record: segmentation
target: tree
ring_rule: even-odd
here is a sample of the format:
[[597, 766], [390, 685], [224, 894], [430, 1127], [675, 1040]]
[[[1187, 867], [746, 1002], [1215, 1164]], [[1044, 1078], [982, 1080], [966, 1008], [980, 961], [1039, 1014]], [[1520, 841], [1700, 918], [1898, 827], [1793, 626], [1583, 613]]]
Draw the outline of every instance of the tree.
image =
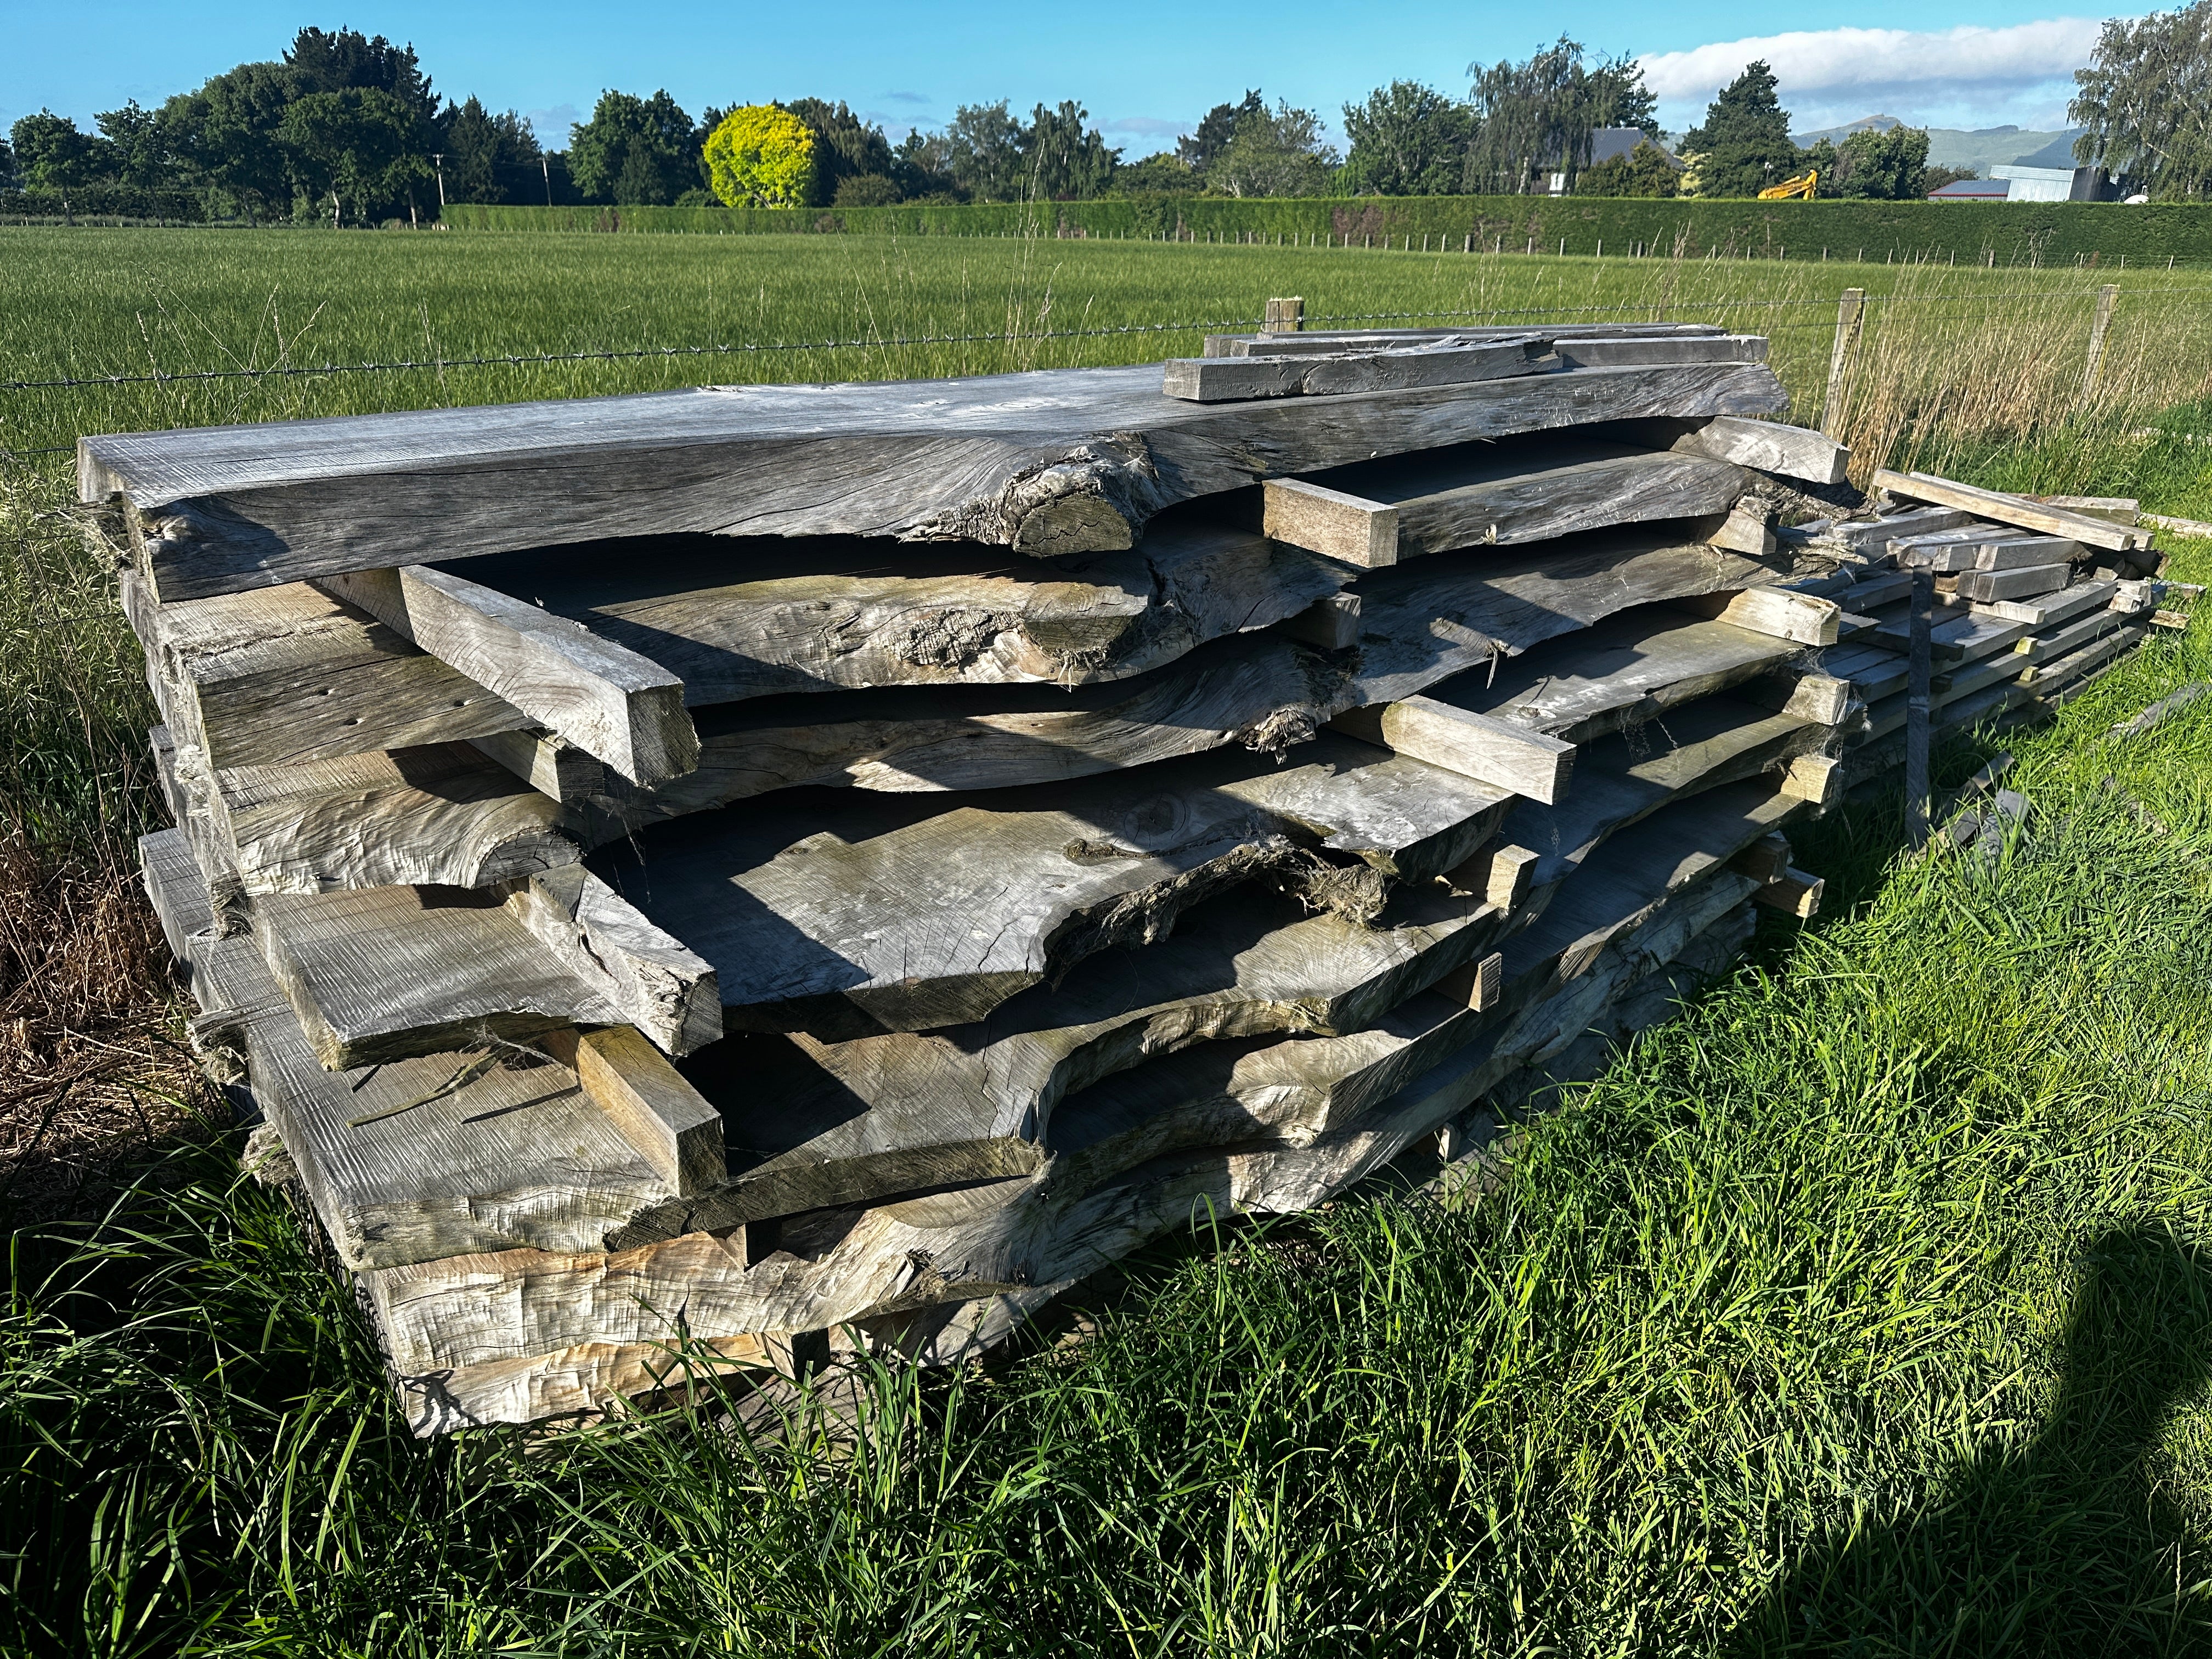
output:
[[2075, 71], [2077, 93], [2069, 107], [2069, 118], [2086, 129], [2075, 143], [2075, 159], [2081, 165], [2100, 165], [2156, 198], [2200, 198], [2212, 194], [2212, 0], [2200, 0], [2178, 10], [2105, 21], [2090, 66]]
[[1706, 197], [1753, 197], [1762, 189], [1795, 174], [1803, 163], [1803, 155], [1790, 137], [1790, 118], [1778, 102], [1776, 78], [1765, 61], [1754, 61], [1711, 103], [1703, 125], [1685, 134], [1683, 150], [1686, 161], [1694, 158], [1695, 194]]
[[1021, 140], [1025, 193], [1036, 200], [1087, 199], [1105, 194], [1111, 183], [1120, 151], [1108, 147], [1101, 133], [1085, 125], [1088, 112], [1070, 100], [1050, 110], [1041, 103], [1034, 108], [1031, 124]]
[[393, 94], [374, 87], [304, 94], [286, 109], [276, 139], [295, 159], [298, 174], [308, 183], [318, 203], [325, 194], [339, 204], [351, 200], [357, 222], [370, 222], [376, 209], [430, 174], [418, 108]]
[[787, 109], [774, 104], [734, 109], [716, 125], [706, 139], [703, 155], [714, 193], [726, 205], [799, 206], [809, 203], [816, 187], [817, 137], [810, 125]]
[[877, 173], [850, 174], [840, 180], [833, 202], [838, 207], [872, 207], [895, 204], [902, 199], [899, 185], [888, 175]]
[[965, 199], [965, 193], [955, 175], [953, 143], [948, 134], [915, 130], [910, 131], [893, 155], [891, 176], [904, 199], [949, 203]]
[[1389, 195], [1441, 194], [1459, 189], [1473, 133], [1474, 117], [1468, 106], [1432, 88], [1414, 82], [1399, 81], [1372, 92], [1364, 104], [1343, 106], [1346, 132], [1351, 143], [1346, 180], [1356, 192]]
[[96, 173], [100, 141], [79, 131], [73, 119], [44, 110], [14, 122], [9, 138], [27, 188], [54, 191], [61, 197], [65, 215], [70, 214], [70, 193], [94, 181]]
[[1920, 194], [1924, 197], [1956, 182], [1978, 179], [1981, 175], [1976, 168], [1957, 168], [1943, 166], [1930, 166], [1924, 169], [1920, 180]]
[[331, 33], [310, 27], [301, 30], [284, 57], [301, 93], [375, 90], [389, 94], [407, 108], [414, 118], [426, 127], [437, 117], [439, 101], [411, 45], [397, 48], [381, 35], [372, 38], [345, 27]]
[[979, 202], [1014, 200], [1022, 191], [1024, 165], [1023, 127], [1011, 117], [1006, 100], [994, 104], [959, 106], [946, 131], [946, 155], [951, 173], [961, 188]]
[[459, 105], [449, 105], [438, 119], [436, 143], [445, 199], [451, 203], [493, 204], [530, 200], [542, 189], [541, 150], [530, 124], [514, 110], [494, 114], [473, 95]]
[[205, 82], [197, 92], [174, 95], [163, 105], [160, 118], [173, 147], [248, 213], [279, 215], [290, 211], [299, 182], [294, 160], [276, 137], [286, 111], [302, 88], [298, 74], [286, 63], [263, 62], [242, 64]]
[[814, 185], [810, 204], [819, 205], [837, 198], [846, 179], [872, 174], [888, 182], [893, 168], [892, 150], [881, 127], [862, 122], [842, 100], [834, 106], [824, 100], [810, 97], [793, 100], [784, 106], [808, 125], [814, 136]]
[[103, 171], [118, 183], [136, 189], [157, 189], [178, 182], [178, 159], [172, 152], [170, 137], [157, 112], [143, 109], [133, 100], [119, 110], [97, 114], [94, 120], [106, 141], [97, 159]]
[[[1850, 134], [1841, 147], [1835, 149], [1829, 170], [1823, 173], [1819, 188], [1821, 194], [1863, 199], [1897, 200], [1917, 199], [1928, 193], [1923, 181], [1928, 169], [1929, 136], [1925, 130], [1900, 126], [1884, 131], [1864, 130]], [[1820, 166], [1819, 159], [1808, 155], [1808, 165]]]
[[1176, 154], [1187, 167], [1202, 175], [1217, 156], [1226, 151], [1237, 136], [1240, 125], [1248, 119], [1267, 119], [1267, 106], [1258, 89], [1249, 89], [1238, 104], [1222, 103], [1209, 111], [1193, 134], [1178, 140]]
[[571, 174], [586, 197], [626, 205], [666, 205], [698, 183], [702, 165], [699, 137], [690, 117], [664, 88], [647, 100], [609, 89], [600, 94], [590, 121], [573, 126], [568, 153]]
[[1169, 149], [1116, 167], [1112, 192], [1118, 197], [1200, 194], [1205, 188], [1205, 181], [1176, 151]]
[[10, 188], [16, 187], [19, 176], [14, 151], [11, 144], [6, 139], [0, 139], [0, 188]]
[[1312, 111], [1295, 108], [1282, 100], [1273, 113], [1264, 109], [1243, 116], [1229, 144], [1212, 159], [1205, 175], [1207, 184], [1234, 197], [1296, 197], [1323, 194], [1340, 158], [1323, 139], [1319, 117]]
[[1576, 194], [1627, 198], [1668, 198], [1679, 192], [1680, 174], [1676, 164], [1655, 143], [1648, 141], [1638, 143], [1630, 154], [1616, 155], [1581, 170], [1571, 186]]

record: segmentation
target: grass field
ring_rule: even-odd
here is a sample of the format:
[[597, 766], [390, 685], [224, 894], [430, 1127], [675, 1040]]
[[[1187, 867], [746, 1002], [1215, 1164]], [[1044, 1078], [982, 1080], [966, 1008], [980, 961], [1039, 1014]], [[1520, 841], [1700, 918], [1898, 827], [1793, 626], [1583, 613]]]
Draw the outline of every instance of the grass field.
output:
[[[1903, 858], [1894, 802], [1850, 807], [1798, 836], [1798, 862], [1831, 878], [1822, 920], [1763, 934], [1753, 962], [1516, 1139], [1488, 1192], [1451, 1205], [1355, 1197], [1312, 1218], [1154, 1256], [1092, 1307], [1090, 1334], [960, 1378], [864, 1377], [856, 1428], [759, 1441], [731, 1432], [715, 1400], [532, 1447], [499, 1434], [422, 1446], [407, 1438], [362, 1324], [281, 1205], [236, 1174], [231, 1140], [171, 1045], [177, 1024], [121, 862], [148, 805], [131, 768], [149, 715], [131, 647], [64, 516], [65, 455], [0, 465], [0, 1140], [20, 1213], [0, 1354], [0, 1649], [10, 1653], [623, 1654], [2200, 1653], [2212, 1647], [2212, 699], [2125, 743], [2106, 728], [2212, 666], [2205, 626], [2156, 639], [2045, 728], [2005, 734], [2037, 817], [1998, 862]], [[1874, 270], [1432, 258], [1222, 249], [922, 249], [835, 238], [741, 252], [660, 238], [436, 240], [22, 232], [0, 243], [0, 380], [416, 355], [967, 331], [1240, 317], [1286, 291], [1316, 311], [1489, 311], [1597, 304], [1759, 325], [1715, 301], [1771, 301], [1778, 368], [1801, 397], [1824, 380], [1835, 287]], [[2212, 519], [2211, 369], [2197, 293], [2172, 278], [2124, 297], [2105, 387], [2077, 407], [2087, 286], [2069, 273], [2005, 301], [1936, 270], [1899, 273], [1860, 375], [1863, 430], [1995, 483], [2141, 495], [2153, 508]], [[1114, 337], [0, 395], [7, 443], [33, 451], [90, 429], [784, 375], [932, 373], [1163, 356], [1188, 337]], [[2212, 544], [2177, 543], [2176, 579], [2207, 580]], [[1955, 781], [1997, 741], [1985, 734], [1941, 757]]]

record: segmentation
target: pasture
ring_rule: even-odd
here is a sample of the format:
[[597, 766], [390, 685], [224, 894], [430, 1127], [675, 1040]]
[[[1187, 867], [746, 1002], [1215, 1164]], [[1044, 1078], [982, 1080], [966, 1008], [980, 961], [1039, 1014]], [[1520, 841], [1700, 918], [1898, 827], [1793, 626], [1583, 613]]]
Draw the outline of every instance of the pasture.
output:
[[[734, 381], [971, 374], [1192, 353], [1205, 325], [1249, 321], [1269, 295], [1302, 294], [1310, 319], [1679, 318], [1765, 332], [1803, 420], [1819, 417], [1840, 287], [1875, 296], [1847, 405], [1858, 464], [1927, 465], [2002, 487], [2141, 495], [2148, 509], [2212, 519], [2212, 278], [2128, 276], [2098, 383], [2082, 386], [2094, 274], [1065, 242], [9, 231], [0, 241], [0, 1145], [16, 1231], [0, 1346], [0, 1651], [133, 1654], [569, 1654], [2198, 1653], [2212, 1637], [2212, 698], [2132, 739], [2109, 728], [2212, 667], [2206, 623], [2154, 639], [2044, 727], [1963, 739], [1939, 756], [1939, 785], [2010, 749], [2033, 828], [1995, 862], [1905, 856], [1895, 800], [1856, 803], [1797, 837], [1798, 862], [1830, 878], [1821, 919], [1770, 925], [1750, 963], [1516, 1137], [1482, 1182], [1445, 1199], [1361, 1194], [1313, 1217], [1152, 1253], [1029, 1347], [960, 1377], [864, 1374], [840, 1416], [803, 1412], [781, 1437], [735, 1434], [713, 1388], [600, 1432], [410, 1442], [358, 1317], [282, 1202], [239, 1174], [223, 1107], [181, 1059], [182, 1014], [127, 868], [131, 838], [152, 816], [141, 757], [150, 713], [132, 645], [65, 512], [76, 434]], [[2212, 544], [2173, 541], [2175, 580], [2206, 581]], [[467, 365], [460, 358], [668, 349], [678, 354]], [[64, 387], [27, 381], [297, 371]]]

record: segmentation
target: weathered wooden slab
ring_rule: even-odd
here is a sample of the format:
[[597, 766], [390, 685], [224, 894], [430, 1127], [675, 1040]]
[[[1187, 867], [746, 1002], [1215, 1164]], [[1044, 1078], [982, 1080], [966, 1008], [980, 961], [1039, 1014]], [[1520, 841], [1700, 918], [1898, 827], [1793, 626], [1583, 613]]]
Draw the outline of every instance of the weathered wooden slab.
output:
[[[1169, 398], [1200, 403], [1411, 390], [1492, 380], [1557, 368], [1546, 349], [1548, 343], [1531, 334], [1502, 340], [1475, 340], [1453, 337], [1376, 348], [1358, 347], [1323, 354], [1170, 360], [1163, 366], [1162, 392]], [[1713, 361], [1676, 357], [1667, 362]]]
[[1720, 335], [1693, 337], [1586, 337], [1557, 341], [1556, 352], [1562, 364], [1571, 368], [1621, 368], [1692, 362], [1714, 363], [1764, 363], [1769, 352], [1765, 337], [1749, 335]]
[[2106, 609], [2094, 611], [2083, 616], [2022, 637], [2013, 647], [2021, 663], [2031, 665], [2050, 662], [2122, 625], [2126, 619], [2121, 613]]
[[197, 751], [183, 751], [179, 758], [246, 893], [316, 893], [347, 888], [408, 884], [483, 887], [581, 860], [583, 848], [562, 828], [560, 805], [465, 744], [452, 744], [273, 766], [240, 767], [209, 774]]
[[1142, 523], [1170, 503], [1373, 456], [1604, 420], [1778, 413], [1787, 395], [1765, 367], [1737, 365], [1580, 370], [1458, 386], [1213, 405], [1166, 398], [1155, 365], [940, 381], [702, 388], [629, 397], [413, 412], [83, 439], [79, 445], [80, 498], [100, 502], [119, 492], [131, 509], [134, 538], [160, 598], [178, 599], [416, 561], [432, 545], [443, 560], [618, 536], [699, 532], [738, 536], [857, 534], [917, 541], [970, 539], [1047, 557], [1131, 546]]
[[577, 622], [679, 676], [691, 707], [765, 696], [887, 686], [1034, 684], [1069, 686], [1125, 678], [1162, 665], [1206, 641], [1282, 622], [1339, 592], [1354, 573], [1253, 532], [1171, 510], [1150, 523], [1139, 547], [1047, 563], [975, 543], [898, 549], [857, 538], [666, 538], [504, 554], [455, 565], [455, 572]]
[[[714, 964], [732, 1028], [808, 1030], [830, 1038], [966, 1024], [1100, 949], [1164, 937], [1186, 907], [1237, 883], [1261, 877], [1298, 881], [1316, 904], [1370, 915], [1380, 902], [1376, 871], [1417, 879], [1461, 863], [1486, 836], [1508, 797], [1456, 775], [1341, 738], [1321, 738], [1291, 766], [1241, 753], [1193, 757], [1151, 768], [1139, 789], [1111, 775], [1047, 790], [981, 795], [949, 811], [925, 798], [790, 793], [770, 803], [665, 824], [596, 856], [593, 866], [639, 908]], [[1347, 872], [1316, 860], [1320, 853], [1372, 866]]]
[[828, 1044], [807, 1037], [738, 1036], [692, 1058], [685, 1069], [728, 1113], [732, 1139], [755, 1156], [734, 1162], [729, 1187], [690, 1203], [679, 1218], [643, 1218], [617, 1244], [753, 1219], [817, 1206], [871, 1202], [930, 1187], [1030, 1172], [1042, 1165], [1044, 1128], [1061, 1097], [1164, 1052], [1273, 1032], [1358, 1029], [1489, 946], [1504, 918], [1489, 904], [1431, 889], [1401, 892], [1373, 927], [1328, 915], [1310, 915], [1285, 895], [1246, 887], [1197, 908], [1172, 936], [1136, 953], [1105, 951], [1080, 963], [1057, 988], [1037, 986], [999, 1006], [986, 1022], [929, 1035], [898, 1032]]
[[[1206, 336], [1202, 356], [1211, 357], [1301, 356], [1339, 352], [1351, 346], [1388, 348], [1450, 337], [1487, 340], [1523, 337], [1531, 331], [1524, 326], [1488, 325], [1466, 328], [1380, 329], [1341, 331], [1307, 330], [1297, 332]], [[1541, 331], [1546, 337], [1560, 340], [1589, 337], [1698, 337], [1723, 333], [1717, 325], [1704, 324], [1599, 323], [1547, 326]]]
[[1476, 546], [1534, 543], [1613, 526], [1727, 514], [1752, 482], [1743, 469], [1724, 461], [1601, 440], [1552, 438], [1468, 446], [1355, 465], [1295, 479], [1269, 480], [1265, 486], [1264, 526], [1267, 536], [1362, 566], [1384, 566], [1415, 556]]
[[2099, 518], [2037, 503], [2023, 497], [1964, 484], [1920, 472], [1899, 472], [1884, 467], [1875, 471], [1869, 487], [1904, 500], [1927, 502], [1972, 514], [1999, 523], [2072, 539], [2087, 546], [2122, 551], [2148, 548], [2153, 540], [2151, 532]]
[[323, 1064], [336, 1070], [497, 1039], [526, 1042], [559, 1025], [634, 1024], [669, 1050], [684, 1053], [721, 1035], [714, 970], [580, 867], [572, 865], [516, 884], [513, 891], [412, 886], [365, 889], [311, 896], [266, 895], [253, 904], [254, 936]]
[[1540, 803], [1558, 802], [1567, 787], [1575, 754], [1574, 745], [1529, 729], [1436, 699], [1418, 696], [1374, 708], [1356, 709], [1338, 717], [1334, 725], [1349, 734]]
[[1845, 481], [1850, 450], [1818, 430], [1769, 422], [1734, 416], [1718, 416], [1674, 440], [1672, 447], [1677, 453], [1703, 456], [1765, 472], [1827, 484]]
[[[1066, 1099], [1048, 1131], [1048, 1179], [1085, 1188], [1152, 1158], [1212, 1146], [1267, 1146], [1320, 1152], [1302, 1178], [1326, 1196], [1349, 1182], [1334, 1165], [1333, 1146], [1356, 1145], [1384, 1125], [1373, 1120], [1402, 1089], [1470, 1046], [1479, 1046], [1496, 1078], [1538, 1057], [1562, 1036], [1577, 1036], [1610, 1000], [1741, 907], [1758, 884], [1726, 872], [1713, 872], [1606, 930], [1595, 930], [1571, 940], [1534, 937], [1507, 952], [1519, 997], [1480, 1012], [1434, 992], [1412, 999], [1367, 1029], [1341, 1036], [1208, 1045], [1163, 1057]], [[1578, 945], [1583, 953], [1573, 975], [1561, 977], [1561, 958]]]
[[1327, 655], [1286, 638], [1255, 635], [1215, 641], [1139, 679], [1073, 688], [955, 687], [756, 701], [700, 713], [703, 754], [690, 778], [597, 801], [577, 833], [596, 844], [653, 823], [775, 790], [814, 783], [896, 793], [1015, 787], [1077, 777], [1232, 744], [1273, 751], [1299, 743], [1346, 710], [1401, 700], [1454, 674], [1534, 647], [1626, 607], [1735, 586], [1773, 574], [1759, 563], [1698, 544], [1674, 545], [1665, 531], [1627, 531], [1578, 538], [1503, 558], [1480, 554], [1437, 556], [1407, 570], [1379, 572], [1362, 581], [1356, 654]]
[[682, 1196], [716, 1188], [727, 1176], [723, 1116], [631, 1026], [620, 1025], [580, 1032], [571, 1028], [548, 1033], [538, 1046], [575, 1074], [580, 1087], [613, 1120], [626, 1139], [644, 1152], [656, 1174]]
[[2119, 593], [2119, 583], [2104, 580], [2081, 581], [2045, 596], [2014, 600], [1996, 600], [1976, 607], [1990, 618], [2021, 623], [2026, 629], [2041, 629], [2112, 604]]
[[678, 1218], [642, 1218], [617, 1244], [820, 1206], [877, 1202], [903, 1191], [1026, 1172], [1060, 1098], [1163, 1054], [1289, 1031], [1347, 1035], [1383, 1019], [1389, 1009], [1488, 951], [1505, 927], [1525, 924], [1605, 840], [1675, 801], [1772, 769], [1826, 733], [1804, 723], [1717, 697], [1670, 714], [1663, 728], [1604, 739], [1568, 800], [1554, 810], [1521, 805], [1503, 832], [1547, 848], [1515, 862], [1542, 890], [1512, 894], [1512, 915], [1480, 886], [1464, 895], [1420, 888], [1400, 890], [1371, 927], [1330, 915], [1307, 916], [1285, 896], [1248, 886], [1194, 908], [1170, 937], [1135, 953], [1103, 951], [1080, 963], [1057, 987], [1036, 986], [1001, 1005], [982, 1024], [929, 1034], [893, 1033], [841, 1042], [740, 1037], [693, 1057], [685, 1068], [731, 1116], [732, 1140], [759, 1154], [724, 1192], [696, 1199]]
[[1735, 594], [1713, 594], [1680, 602], [1679, 609], [1806, 646], [1817, 647], [1835, 644], [1839, 635], [1841, 607], [1837, 600], [1771, 586], [1751, 588]]
[[188, 982], [208, 1021], [224, 1021], [250, 1071], [253, 1092], [293, 1158], [340, 1261], [349, 1269], [387, 1267], [484, 1249], [592, 1249], [635, 1214], [670, 1205], [676, 1194], [564, 1067], [514, 1054], [470, 1074], [480, 1050], [428, 1055], [336, 1073], [324, 1069], [252, 939], [217, 937], [204, 930], [206, 896], [177, 832], [167, 830], [141, 843], [149, 891], [188, 971]]
[[[699, 1232], [618, 1253], [578, 1255], [513, 1251], [450, 1259], [365, 1274], [363, 1282], [394, 1365], [404, 1376], [528, 1358], [592, 1341], [619, 1344], [672, 1336], [678, 1317], [694, 1337], [826, 1328], [896, 1309], [973, 1297], [1015, 1286], [1056, 1285], [1094, 1270], [1158, 1231], [1187, 1223], [1194, 1202], [1212, 1192], [1274, 1203], [1294, 1186], [1326, 1195], [1383, 1161], [1392, 1136], [1401, 1147], [1415, 1132], [1395, 1110], [1382, 1121], [1356, 1122], [1304, 1154], [1294, 1148], [1154, 1160], [1094, 1188], [1036, 1175], [863, 1210], [818, 1212], [823, 1220], [799, 1236], [786, 1223], [787, 1248], [753, 1261], [746, 1241]], [[1553, 964], [1541, 978], [1566, 983], [1599, 970], [1607, 945], [1673, 890], [1710, 875], [1717, 838], [1705, 835], [1685, 849], [1656, 844], [1642, 891], [1657, 894], [1623, 914], [1620, 893], [1590, 901], [1601, 924], [1547, 950]], [[1556, 1014], [1528, 1047], [1560, 1039], [1566, 1017]], [[1749, 840], [1773, 827], [1756, 812], [1743, 830]], [[1267, 1163], [1237, 1170], [1255, 1156]]]
[[381, 621], [407, 641], [453, 667], [634, 782], [649, 784], [685, 774], [696, 763], [698, 742], [686, 711], [684, 681], [663, 665], [578, 623], [449, 571], [413, 564], [321, 578], [319, 585]]
[[468, 738], [532, 725], [520, 711], [362, 611], [301, 582], [205, 599], [160, 604], [143, 581], [126, 572], [122, 586], [125, 612], [143, 645], [163, 714], [181, 743], [202, 749], [216, 768], [282, 764]]
[[2074, 567], [2066, 562], [1991, 570], [1971, 569], [1959, 575], [1956, 592], [1960, 599], [1984, 603], [2024, 599], [2056, 591], [2067, 586], [2073, 577]]
[[1578, 744], [1650, 720], [1664, 710], [1775, 671], [1801, 655], [1802, 648], [1786, 640], [1723, 622], [1686, 622], [1662, 607], [1617, 615], [1570, 637], [1489, 669], [1465, 672], [1431, 689], [1431, 696]]

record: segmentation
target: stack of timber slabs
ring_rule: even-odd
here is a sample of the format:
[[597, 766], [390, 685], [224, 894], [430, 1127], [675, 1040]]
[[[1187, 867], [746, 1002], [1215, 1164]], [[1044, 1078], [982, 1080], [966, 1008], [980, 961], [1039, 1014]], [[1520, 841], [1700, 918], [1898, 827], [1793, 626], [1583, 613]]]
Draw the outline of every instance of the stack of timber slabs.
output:
[[[1876, 472], [1876, 511], [1870, 516], [1799, 526], [1787, 538], [1849, 561], [1855, 574], [1839, 643], [1820, 654], [1816, 671], [1847, 683], [1867, 712], [1838, 768], [1841, 787], [1866, 782], [1902, 763], [1908, 711], [1911, 586], [1916, 572], [1931, 574], [1929, 724], [1933, 733], [2045, 716], [2082, 690], [2150, 630], [2166, 587], [2156, 578], [2163, 560], [2134, 512], [2090, 514], [1918, 473]], [[1842, 591], [1828, 583], [1796, 583], [1805, 592]]]
[[943, 1360], [996, 1339], [1064, 1288], [1194, 1214], [1298, 1210], [1440, 1135], [1453, 1145], [1730, 960], [1757, 902], [1807, 912], [1818, 884], [1790, 866], [1785, 824], [1825, 802], [1867, 711], [1852, 680], [1814, 665], [1889, 575], [1839, 543], [1779, 543], [1765, 502], [1842, 478], [1843, 452], [1791, 426], [1760, 339], [1665, 327], [1277, 341], [1216, 340], [1192, 362], [935, 383], [754, 387], [84, 440], [81, 493], [118, 514], [123, 595], [164, 720], [152, 739], [176, 828], [146, 839], [145, 877], [196, 1000], [202, 1052], [264, 1111], [338, 1261], [357, 1277], [419, 1431], [599, 1411], [666, 1372], [674, 1340], [733, 1365], [785, 1370], [855, 1341]]

